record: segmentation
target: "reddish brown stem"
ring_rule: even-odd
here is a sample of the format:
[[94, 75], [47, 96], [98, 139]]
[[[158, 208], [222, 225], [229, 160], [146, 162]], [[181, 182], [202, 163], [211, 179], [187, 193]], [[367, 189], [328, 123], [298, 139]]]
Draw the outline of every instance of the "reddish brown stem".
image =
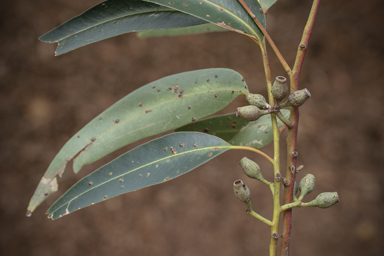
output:
[[[288, 131], [287, 144], [287, 168], [286, 175], [287, 185], [284, 189], [284, 195], [283, 204], [287, 204], [292, 202], [293, 196], [294, 184], [296, 176], [296, 165], [298, 153], [297, 152], [297, 139], [299, 119], [299, 112], [298, 108], [291, 108], [291, 114], [290, 121], [294, 122], [294, 127]], [[298, 90], [298, 80], [311, 34], [316, 16], [319, 8], [320, 0], [314, 0], [307, 23], [305, 27], [301, 41], [299, 45], [292, 73], [290, 76], [291, 92]], [[288, 256], [289, 252], [290, 240], [292, 228], [292, 209], [283, 212], [283, 230], [282, 239], [281, 256]]]

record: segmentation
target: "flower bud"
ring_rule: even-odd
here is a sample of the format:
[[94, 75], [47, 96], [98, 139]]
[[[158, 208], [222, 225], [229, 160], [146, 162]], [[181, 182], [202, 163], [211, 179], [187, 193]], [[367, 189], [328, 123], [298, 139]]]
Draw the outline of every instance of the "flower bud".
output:
[[311, 174], [306, 174], [301, 180], [299, 184], [299, 189], [301, 192], [299, 200], [300, 200], [305, 196], [313, 191], [315, 184], [315, 176]]
[[270, 113], [266, 110], [261, 110], [257, 107], [252, 105], [250, 105], [246, 106], [237, 108], [237, 111], [236, 116], [244, 119], [250, 121], [254, 121], [258, 119], [260, 116]]
[[311, 207], [328, 208], [339, 202], [339, 197], [337, 192], [326, 192], [319, 194], [315, 199], [307, 203], [306, 205]]
[[271, 89], [271, 92], [274, 98], [279, 102], [287, 96], [289, 91], [288, 88], [287, 84], [287, 80], [285, 77], [281, 76], [277, 76], [273, 85]]
[[307, 99], [311, 97], [311, 96], [310, 92], [306, 89], [301, 89], [303, 90], [299, 90], [292, 93], [288, 96], [288, 100], [283, 104], [283, 108], [284, 107], [288, 106], [299, 107], [304, 104]]
[[260, 172], [260, 168], [258, 164], [251, 160], [246, 157], [243, 157], [239, 163], [243, 170], [245, 174], [249, 177], [253, 179], [256, 179], [260, 181], [264, 181], [264, 179], [262, 173]]
[[251, 93], [246, 96], [246, 100], [247, 100], [249, 104], [253, 105], [261, 109], [267, 109], [271, 107], [269, 106], [271, 105], [267, 104], [266, 100], [263, 95], [257, 94], [251, 94]]
[[242, 180], [237, 180], [233, 183], [234, 189], [234, 193], [237, 198], [241, 201], [245, 203], [248, 203], [250, 200], [250, 191], [248, 187], [244, 184]]

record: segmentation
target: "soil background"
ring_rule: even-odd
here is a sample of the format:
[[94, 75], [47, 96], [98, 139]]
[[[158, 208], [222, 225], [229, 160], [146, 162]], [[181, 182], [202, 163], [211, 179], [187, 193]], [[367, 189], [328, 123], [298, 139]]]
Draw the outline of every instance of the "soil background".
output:
[[[244, 37], [229, 32], [170, 38], [138, 39], [135, 34], [127, 34], [87, 46], [58, 57], [54, 57], [55, 46], [41, 42], [36, 38], [99, 2], [95, 0], [72, 1], [56, 0], [16, 0], [3, 2], [0, 11], [0, 169], [0, 255], [184, 255], [268, 255], [269, 231], [267, 226], [245, 214], [243, 205], [233, 195], [232, 182], [239, 178], [245, 180], [251, 190], [254, 209], [267, 218], [272, 213], [271, 197], [268, 188], [246, 178], [237, 163], [245, 155], [259, 162], [268, 178], [269, 166], [259, 157], [246, 152], [227, 153], [190, 173], [170, 182], [127, 194], [77, 212], [53, 222], [47, 219], [45, 211], [54, 200], [80, 178], [115, 157], [147, 140], [139, 141], [85, 168], [80, 174], [74, 175], [69, 165], [59, 184], [59, 192], [43, 203], [29, 219], [25, 215], [29, 199], [50, 162], [66, 141], [94, 117], [131, 91], [150, 82], [171, 74], [198, 69], [218, 67], [232, 68], [244, 76], [252, 93], [266, 93], [261, 59], [258, 49]], [[301, 110], [298, 146], [299, 155], [298, 162], [306, 167], [297, 176], [302, 178], [306, 172], [316, 175], [317, 185], [308, 200], [325, 191], [338, 191], [341, 202], [330, 209], [294, 209], [291, 255], [382, 255], [384, 247], [380, 234], [383, 229], [383, 159], [384, 154], [383, 129], [384, 94], [383, 83], [383, 1], [323, 0], [300, 78], [300, 87], [310, 89], [312, 96]], [[269, 11], [268, 28], [276, 43], [291, 65], [312, 1], [281, 0]], [[270, 49], [273, 76], [285, 74]], [[220, 113], [234, 112], [235, 108], [246, 103], [241, 97]]]

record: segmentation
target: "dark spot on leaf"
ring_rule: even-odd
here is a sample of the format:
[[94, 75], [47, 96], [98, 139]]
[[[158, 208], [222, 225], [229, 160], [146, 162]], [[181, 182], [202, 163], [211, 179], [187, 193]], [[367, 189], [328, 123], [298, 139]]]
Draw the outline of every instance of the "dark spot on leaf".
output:
[[185, 6], [188, 6], [188, 4], [186, 3], [182, 4]]
[[179, 93], [182, 94], [184, 93], [184, 90], [180, 90]]
[[245, 89], [248, 89], [248, 87], [249, 86], [245, 85]]
[[237, 124], [237, 121], [235, 120], [234, 119], [233, 124]]
[[172, 87], [169, 87], [168, 90], [172, 90]]
[[268, 134], [270, 132], [267, 130], [265, 130], [265, 133]]
[[170, 5], [175, 4], [173, 2], [169, 2]]
[[207, 128], [206, 127], [203, 131], [203, 132], [208, 133], [209, 133], [209, 129]]
[[94, 137], [92, 137], [91, 140], [93, 142], [97, 139]]
[[140, 172], [139, 177], [142, 177], [142, 174]]
[[117, 119], [114, 121], [116, 124], [120, 122], [120, 119]]
[[207, 79], [207, 82], [211, 81], [209, 80], [211, 79]]
[[123, 179], [119, 179], [119, 183], [121, 183], [125, 181]]
[[177, 173], [180, 173], [180, 170], [177, 170]]
[[188, 109], [191, 109], [191, 106], [188, 106]]
[[151, 112], [151, 110], [145, 110], [145, 113], [147, 113]]
[[44, 196], [48, 196], [48, 193], [46, 192], [45, 191]]
[[234, 130], [236, 128], [236, 124], [232, 124], [231, 126]]
[[166, 181], [170, 180], [169, 179], [169, 177], [167, 177], [163, 180]]
[[214, 148], [211, 149], [213, 150], [218, 150], [219, 148], [218, 147], [214, 147]]
[[212, 156], [213, 153], [211, 151], [209, 154], [208, 152], [208, 157]]
[[151, 87], [154, 89], [157, 87], [155, 86]]
[[232, 94], [234, 94], [234, 91], [232, 91]]
[[158, 89], [157, 92], [160, 92], [160, 89]]
[[179, 99], [180, 98], [184, 96], [181, 94], [178, 95]]
[[245, 81], [243, 77], [242, 80], [243, 83]]
[[172, 147], [170, 147], [170, 149], [172, 153], [172, 154], [176, 154], [177, 153], [175, 149]]
[[146, 177], [149, 177], [150, 175], [149, 171], [146, 175]]
[[219, 7], [218, 9], [219, 11], [223, 11], [223, 8]]
[[77, 138], [80, 138], [80, 135], [78, 135]]
[[166, 147], [162, 149], [164, 150], [162, 151], [167, 151], [169, 149]]
[[218, 97], [217, 93], [213, 96], [216, 98]]
[[93, 185], [93, 182], [89, 182], [88, 185], [91, 186]]
[[106, 200], [107, 198], [107, 196], [103, 196], [105, 197], [102, 199]]
[[179, 144], [180, 147], [184, 147], [184, 144], [182, 143]]
[[124, 185], [123, 185], [119, 188], [123, 189], [124, 187]]
[[138, 106], [141, 107], [144, 105], [141, 103], [139, 103]]
[[232, 119], [230, 117], [226, 117], [228, 118], [226, 119], [230, 121]]
[[196, 121], [196, 118], [194, 117], [192, 117], [191, 121], [194, 122]]
[[215, 78], [218, 78], [218, 75], [216, 73]]

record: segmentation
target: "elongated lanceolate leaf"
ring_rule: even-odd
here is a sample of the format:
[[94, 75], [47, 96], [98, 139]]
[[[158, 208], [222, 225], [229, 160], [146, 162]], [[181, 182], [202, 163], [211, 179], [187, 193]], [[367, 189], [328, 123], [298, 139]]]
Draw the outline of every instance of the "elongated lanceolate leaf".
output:
[[68, 161], [74, 158], [74, 170], [77, 174], [83, 165], [89, 164], [122, 147], [137, 140], [188, 124], [218, 111], [225, 107], [239, 95], [249, 93], [242, 76], [238, 73], [229, 69], [207, 69], [182, 73], [166, 77], [141, 87], [116, 103], [98, 116], [72, 137], [64, 146], [56, 156], [41, 180], [29, 204], [28, 213], [32, 212], [35, 208], [51, 194], [57, 190], [57, 183], [56, 176], [62, 174]]
[[[260, 117], [257, 121], [251, 122], [246, 126], [234, 137], [229, 141], [230, 144], [240, 146], [246, 146], [255, 148], [259, 148], [263, 147], [267, 145], [273, 141], [273, 135], [271, 117], [269, 114], [264, 116]], [[281, 112], [288, 119], [291, 111], [283, 109]], [[278, 125], [280, 129], [284, 124], [278, 119]]]
[[263, 8], [263, 9], [265, 13], [271, 6], [277, 2], [277, 0], [259, 0], [260, 3], [262, 8]]
[[169, 29], [156, 30], [152, 30], [141, 32], [138, 33], [138, 37], [143, 39], [146, 38], [154, 37], [167, 36], [176, 36], [187, 35], [198, 34], [214, 32], [221, 32], [228, 31], [228, 30], [211, 23], [206, 23], [206, 24], [191, 26], [179, 28]]
[[207, 133], [218, 137], [226, 141], [230, 141], [236, 134], [238, 134], [241, 129], [250, 122], [241, 118], [237, 117], [235, 113], [231, 114], [217, 116], [201, 120], [181, 127], [176, 129], [175, 132], [186, 131], [194, 131]]
[[[204, 20], [218, 25], [233, 31], [249, 35], [259, 39], [260, 42], [264, 36], [253, 20], [248, 14], [244, 8], [239, 4], [237, 0], [200, 0], [202, 1], [194, 0], [172, 1], [166, 0], [143, 0], [145, 1], [165, 6], [186, 13]], [[244, 1], [256, 16], [263, 26], [265, 27], [265, 18], [264, 14], [260, 12], [261, 7], [258, 1], [254, 0], [246, 0]]]
[[231, 145], [219, 138], [211, 135], [201, 133], [189, 132], [181, 132], [167, 135], [144, 144], [124, 154], [82, 179], [71, 188], [51, 206], [48, 212], [50, 218], [55, 219], [85, 207], [119, 195], [153, 185], [165, 182], [178, 177], [190, 171], [226, 151], [230, 149]]
[[76, 17], [64, 23], [51, 31], [40, 37], [41, 41], [52, 43], [58, 43], [58, 47], [56, 51], [56, 56], [83, 46], [92, 43], [115, 36], [131, 32], [155, 29], [175, 28], [180, 27], [202, 24], [207, 22], [197, 18], [174, 10], [166, 7], [138, 0], [108, 0], [97, 5]]

